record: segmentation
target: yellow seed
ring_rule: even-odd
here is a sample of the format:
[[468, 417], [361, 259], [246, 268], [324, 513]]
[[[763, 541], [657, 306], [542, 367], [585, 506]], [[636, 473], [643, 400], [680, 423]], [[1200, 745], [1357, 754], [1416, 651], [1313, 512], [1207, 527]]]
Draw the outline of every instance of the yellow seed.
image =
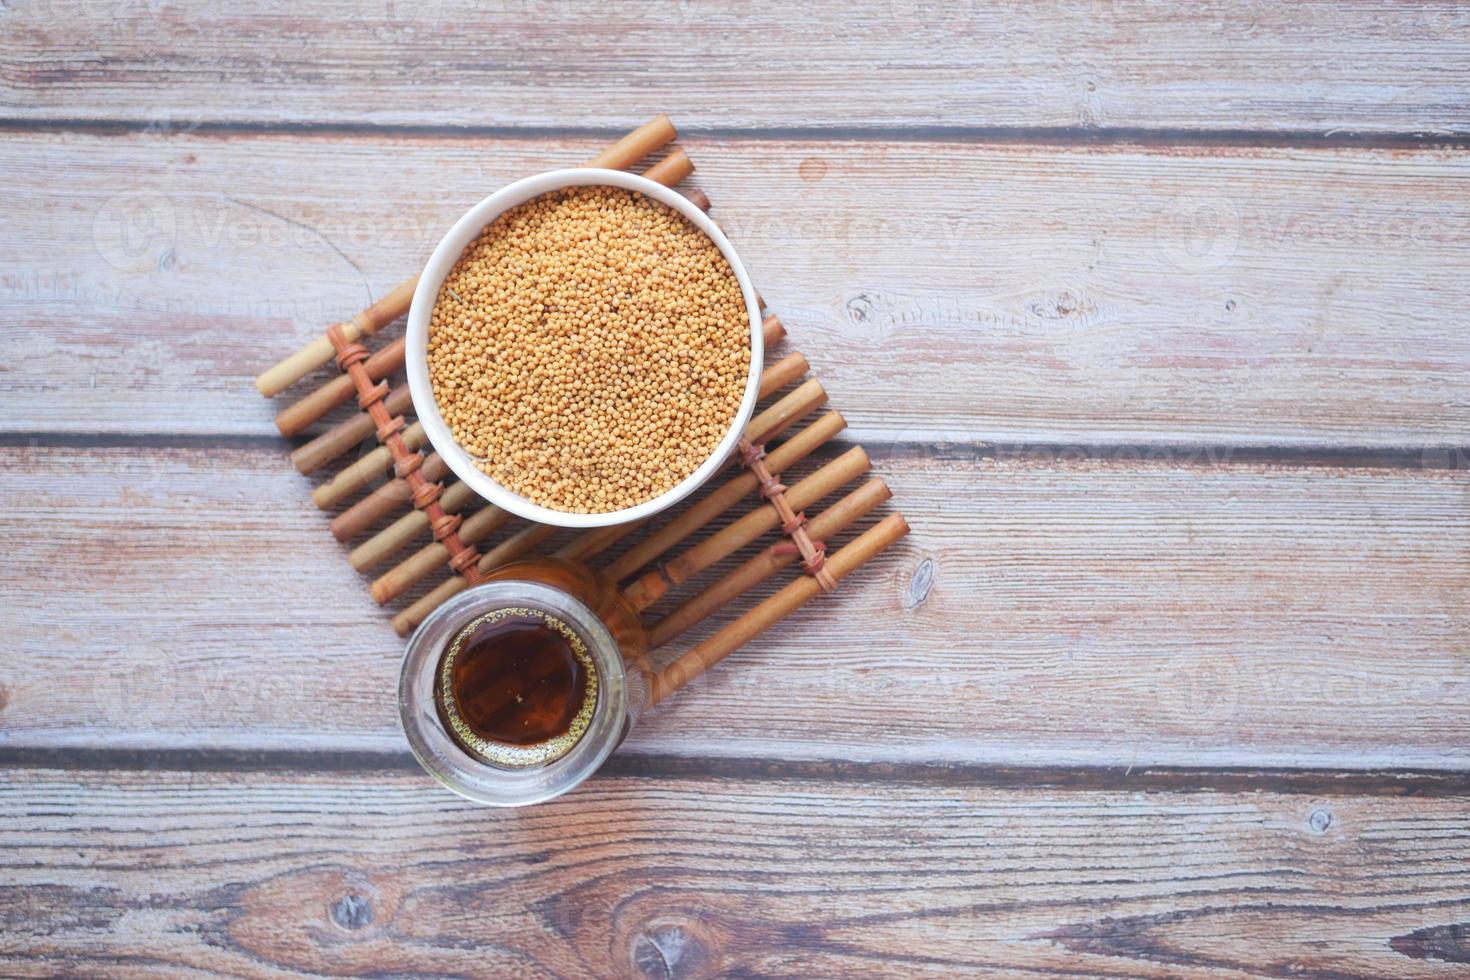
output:
[[672, 209], [633, 192], [598, 185], [551, 192], [501, 214], [465, 249], [442, 286], [430, 319], [429, 374], [441, 412], [457, 440], [476, 457], [482, 470], [516, 493], [552, 509], [584, 513], [623, 509], [665, 493], [691, 474], [712, 453], [737, 414], [748, 379], [749, 323], [741, 290], [730, 266], [711, 240]]

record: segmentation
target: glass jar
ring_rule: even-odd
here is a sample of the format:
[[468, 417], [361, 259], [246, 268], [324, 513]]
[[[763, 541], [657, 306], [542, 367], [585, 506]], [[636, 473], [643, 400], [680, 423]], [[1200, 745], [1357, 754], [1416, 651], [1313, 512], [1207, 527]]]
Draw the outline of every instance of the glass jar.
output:
[[[509, 563], [441, 605], [419, 627], [410, 640], [400, 678], [399, 703], [402, 724], [412, 750], [426, 770], [448, 788], [480, 803], [509, 806], [532, 804], [560, 795], [589, 777], [625, 738], [647, 706], [652, 680], [647, 635], [639, 617], [613, 584], [584, 566], [551, 558]], [[467, 667], [467, 653], [484, 631], [509, 621], [546, 625], [576, 658], [567, 695], [578, 699], [568, 707], [566, 730], [539, 740], [490, 738], [474, 725], [456, 699], [456, 686]]]

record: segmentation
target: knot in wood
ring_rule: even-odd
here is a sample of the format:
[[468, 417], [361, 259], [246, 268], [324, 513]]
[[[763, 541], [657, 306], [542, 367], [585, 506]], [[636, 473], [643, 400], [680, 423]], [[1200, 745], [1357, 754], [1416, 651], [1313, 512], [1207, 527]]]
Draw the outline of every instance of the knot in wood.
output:
[[331, 917], [336, 924], [344, 929], [357, 930], [370, 925], [373, 919], [373, 913], [371, 903], [366, 897], [355, 894], [347, 894], [331, 906]]
[[903, 608], [912, 610], [923, 604], [926, 600], [933, 586], [935, 571], [935, 564], [933, 558], [925, 558], [919, 564], [915, 570], [903, 597]]
[[641, 976], [663, 980], [704, 974], [710, 957], [709, 943], [700, 933], [699, 926], [690, 922], [662, 922], [644, 927], [634, 939], [632, 951], [633, 964]]

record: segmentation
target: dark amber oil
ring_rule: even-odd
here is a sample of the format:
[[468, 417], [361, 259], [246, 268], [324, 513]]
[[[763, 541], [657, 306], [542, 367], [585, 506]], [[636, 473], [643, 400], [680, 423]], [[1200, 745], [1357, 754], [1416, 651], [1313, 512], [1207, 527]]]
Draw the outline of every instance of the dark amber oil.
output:
[[541, 610], [509, 608], [482, 615], [459, 631], [447, 646], [440, 662], [435, 692], [442, 723], [458, 744], [472, 755], [496, 764], [520, 767], [549, 763], [567, 752], [585, 731], [596, 696], [595, 669], [584, 640], [563, 621]]

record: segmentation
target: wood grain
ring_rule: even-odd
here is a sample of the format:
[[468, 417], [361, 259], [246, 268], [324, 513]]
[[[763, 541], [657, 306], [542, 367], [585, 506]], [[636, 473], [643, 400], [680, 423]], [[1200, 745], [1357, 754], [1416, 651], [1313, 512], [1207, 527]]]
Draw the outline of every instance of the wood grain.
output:
[[[693, 140], [689, 147], [717, 209], [770, 303], [782, 316], [861, 440], [1304, 447], [1462, 447], [1470, 444], [1470, 405], [1463, 396], [1470, 335], [1460, 328], [1464, 270], [1470, 263], [1470, 155], [1439, 151], [1079, 148]], [[23, 135], [0, 142], [0, 167], [16, 185], [0, 291], [16, 329], [0, 358], [5, 380], [3, 431], [270, 434], [273, 405], [251, 392], [255, 372], [411, 273], [464, 206], [512, 177], [585, 157], [598, 142], [346, 138], [324, 147], [295, 137]]]
[[1240, 0], [1169, 6], [1075, 0], [1043, 4], [934, 4], [920, 0], [862, 0], [834, 9], [773, 2], [610, 4], [592, 16], [575, 0], [418, 5], [382, 0], [342, 0], [256, 13], [217, 1], [187, 6], [74, 3], [59, 17], [45, 0], [17, 0], [0, 11], [0, 31], [8, 38], [0, 94], [5, 115], [22, 120], [127, 120], [163, 131], [220, 123], [451, 126], [630, 127], [660, 109], [685, 126], [766, 129], [927, 128], [1234, 131], [1464, 134], [1470, 131], [1470, 80], [1462, 57], [1470, 36], [1470, 17], [1455, 3], [1345, 2], [1322, 7]]
[[[661, 754], [936, 763], [1470, 768], [1470, 619], [1470, 471], [1300, 467], [1118, 453], [1096, 458], [1035, 454], [995, 458], [959, 450], [887, 452], [873, 460], [906, 513], [925, 515], [904, 544], [671, 700], [632, 737], [631, 751]], [[10, 592], [0, 608], [0, 631], [14, 655], [0, 658], [0, 744], [16, 745], [352, 750], [401, 746], [393, 698], [402, 647], [307, 495], [308, 482], [272, 444], [193, 449], [25, 447], [0, 475], [0, 531], [8, 543]], [[689, 585], [702, 588], [725, 564]]]
[[[1456, 2], [940, 4], [871, 0], [833, 6], [351, 0], [259, 5], [0, 1], [0, 171], [8, 180], [0, 254], [0, 536], [0, 761], [0, 868], [0, 975], [941, 976], [981, 973], [1179, 977], [1463, 977], [1470, 957], [1470, 410], [1463, 285], [1470, 262], [1470, 11]], [[515, 814], [479, 810], [435, 787], [405, 753], [392, 697], [402, 647], [314, 506], [270, 420], [304, 385], [268, 403], [250, 382], [262, 368], [411, 275], [464, 208], [515, 176], [574, 162], [658, 110], [672, 113], [719, 219], [915, 526], [912, 539], [649, 715], [604, 773], [566, 799]]]
[[774, 780], [597, 778], [570, 797], [528, 812], [490, 812], [455, 800], [420, 773], [333, 775], [12, 771], [0, 783], [0, 969], [12, 977], [66, 973], [274, 976], [302, 973], [658, 977], [884, 975], [935, 977], [985, 970], [1088, 976], [1463, 977], [1470, 923], [1470, 824], [1463, 800], [1202, 793], [1173, 795]]

